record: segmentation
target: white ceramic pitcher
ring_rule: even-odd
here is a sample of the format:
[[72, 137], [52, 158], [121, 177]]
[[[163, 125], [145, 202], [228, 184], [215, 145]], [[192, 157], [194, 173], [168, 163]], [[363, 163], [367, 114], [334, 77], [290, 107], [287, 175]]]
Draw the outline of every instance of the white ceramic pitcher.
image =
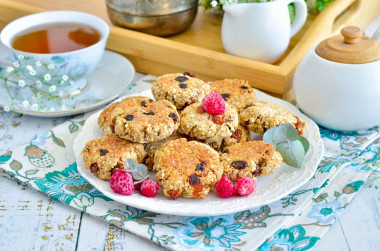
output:
[[[304, 0], [278, 0], [274, 1], [261, 3], [241, 3], [223, 6], [225, 13], [223, 18], [222, 29], [222, 39], [224, 47], [227, 53], [267, 63], [274, 63], [284, 54], [289, 44], [290, 38], [294, 36], [303, 26], [307, 17], [307, 7]], [[288, 5], [294, 1], [296, 9], [295, 17], [293, 23], [291, 23], [288, 9]]]

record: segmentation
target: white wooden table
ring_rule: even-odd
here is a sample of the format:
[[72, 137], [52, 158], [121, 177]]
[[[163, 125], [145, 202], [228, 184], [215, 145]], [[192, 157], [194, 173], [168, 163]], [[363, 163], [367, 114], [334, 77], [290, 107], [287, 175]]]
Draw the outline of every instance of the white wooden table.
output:
[[[89, 216], [20, 184], [0, 176], [0, 250], [87, 250], [162, 250], [164, 249], [150, 242], [102, 221]], [[316, 247], [316, 251], [333, 250], [357, 250], [376, 251], [380, 249], [380, 190], [369, 188], [366, 184]], [[19, 115], [6, 122], [9, 114], [0, 111], [0, 154], [12, 149], [40, 134], [65, 121], [70, 118], [38, 118]], [[380, 23], [380, 17], [367, 30], [367, 34], [372, 34], [374, 30]], [[143, 74], [136, 74], [135, 79], [141, 78]], [[359, 233], [357, 229], [364, 230]]]

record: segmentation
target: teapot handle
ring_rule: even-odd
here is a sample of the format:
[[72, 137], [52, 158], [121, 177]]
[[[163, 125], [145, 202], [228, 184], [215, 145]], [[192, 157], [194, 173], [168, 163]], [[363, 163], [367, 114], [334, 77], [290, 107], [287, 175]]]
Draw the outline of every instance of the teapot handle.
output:
[[291, 25], [291, 31], [290, 36], [292, 37], [299, 32], [299, 31], [303, 26], [307, 18], [307, 6], [304, 0], [288, 0], [287, 3], [287, 4], [294, 3], [295, 5], [295, 16], [292, 24]]

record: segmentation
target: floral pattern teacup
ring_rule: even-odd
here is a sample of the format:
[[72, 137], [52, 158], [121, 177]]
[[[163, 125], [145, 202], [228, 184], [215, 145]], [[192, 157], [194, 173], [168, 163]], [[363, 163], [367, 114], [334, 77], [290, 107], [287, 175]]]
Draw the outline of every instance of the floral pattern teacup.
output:
[[[103, 54], [109, 33], [109, 28], [107, 24], [99, 18], [89, 14], [72, 11], [52, 11], [29, 15], [18, 19], [8, 24], [2, 31], [0, 35], [1, 42], [8, 48], [12, 62], [9, 71], [16, 67], [23, 75], [28, 83], [23, 80], [19, 81], [18, 86], [22, 89], [26, 84], [35, 88], [39, 92], [53, 96], [58, 96], [71, 95], [80, 92], [87, 84], [86, 78], [95, 68], [98, 64]], [[54, 23], [74, 23], [72, 22], [90, 26], [96, 29], [101, 34], [101, 38], [97, 43], [85, 48], [73, 51], [61, 53], [49, 53], [45, 54], [39, 53], [30, 53], [17, 50], [12, 47], [12, 40], [17, 34], [34, 26], [39, 26], [48, 25]]]

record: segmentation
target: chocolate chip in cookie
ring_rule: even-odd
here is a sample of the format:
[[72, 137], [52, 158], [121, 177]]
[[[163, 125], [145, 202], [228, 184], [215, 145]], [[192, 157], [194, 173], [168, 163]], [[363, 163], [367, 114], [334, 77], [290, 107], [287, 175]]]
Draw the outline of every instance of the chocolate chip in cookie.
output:
[[134, 115], [126, 115], [125, 118], [127, 121], [132, 121], [134, 117], [132, 116]]
[[184, 82], [188, 80], [188, 77], [184, 76], [179, 76], [174, 79], [179, 82]]
[[245, 161], [233, 161], [231, 165], [231, 167], [235, 168], [236, 169], [240, 169], [238, 170], [248, 167], [248, 163]]
[[179, 87], [182, 89], [186, 89], [187, 88], [187, 84], [183, 83], [179, 84]]
[[100, 153], [100, 156], [105, 156], [108, 152], [108, 150], [104, 149], [99, 149]]
[[226, 93], [222, 94], [221, 95], [225, 101], [230, 97], [230, 94]]

